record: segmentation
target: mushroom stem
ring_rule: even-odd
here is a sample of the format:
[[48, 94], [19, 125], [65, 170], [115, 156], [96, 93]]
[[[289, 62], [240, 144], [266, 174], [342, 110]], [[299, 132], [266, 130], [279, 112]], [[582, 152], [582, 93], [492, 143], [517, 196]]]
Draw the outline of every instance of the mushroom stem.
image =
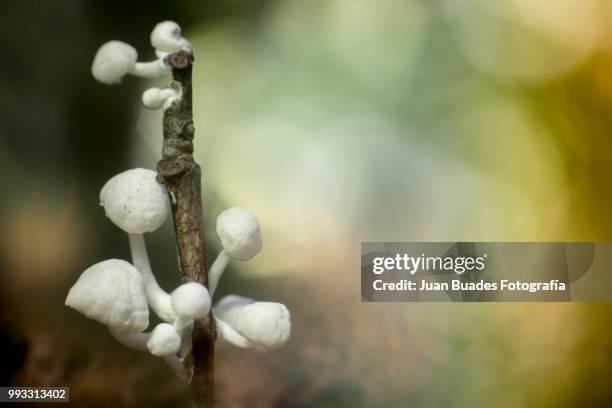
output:
[[141, 272], [143, 279], [146, 296], [150, 307], [163, 320], [167, 322], [174, 322], [176, 315], [171, 305], [171, 296], [159, 286], [152, 271], [147, 252], [143, 234], [139, 234], [129, 233], [129, 239], [133, 265]]
[[180, 333], [183, 340], [182, 341], [181, 347], [178, 354], [179, 359], [182, 361], [188, 356], [192, 349], [192, 333], [193, 327], [190, 327], [188, 331], [186, 330], [182, 333]]
[[147, 347], [146, 344], [150, 336], [150, 333], [144, 332], [134, 334], [130, 334], [122, 333], [116, 330], [111, 327], [108, 328], [110, 332], [117, 341], [126, 346], [140, 351], [147, 351]]
[[193, 319], [189, 318], [185, 316], [177, 316], [173, 323], [174, 327], [178, 333], [182, 334], [184, 329], [193, 324]]
[[223, 320], [219, 318], [215, 318], [218, 336], [223, 339], [229, 343], [242, 348], [249, 348], [254, 347], [253, 343], [245, 337], [238, 332], [227, 323]]
[[228, 253], [223, 249], [218, 255], [211, 267], [209, 271], [209, 290], [211, 297], [213, 296], [220, 279], [231, 258]]
[[165, 64], [163, 59], [158, 59], [153, 61], [147, 62], [136, 62], [131, 68], [129, 72], [133, 75], [146, 78], [155, 78], [165, 74], [171, 74], [171, 68]]
[[175, 90], [171, 88], [166, 88], [161, 90], [160, 96], [163, 101], [167, 100], [169, 98], [175, 98], [180, 96], [180, 93]]
[[167, 356], [163, 358], [167, 363], [174, 371], [179, 378], [184, 381], [189, 383], [190, 381], [187, 371], [182, 361], [178, 357], [173, 355], [174, 356]]

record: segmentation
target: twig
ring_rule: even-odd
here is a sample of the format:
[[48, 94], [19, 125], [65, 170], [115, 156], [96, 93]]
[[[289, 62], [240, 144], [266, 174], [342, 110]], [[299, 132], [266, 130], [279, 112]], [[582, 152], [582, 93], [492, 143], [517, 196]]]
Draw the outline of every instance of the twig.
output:
[[[181, 85], [182, 97], [176, 101], [165, 111], [163, 119], [163, 143], [162, 158], [158, 163], [157, 167], [161, 180], [169, 193], [174, 222], [182, 282], [195, 281], [208, 287], [208, 276], [206, 268], [203, 229], [203, 216], [201, 190], [201, 168], [193, 159], [193, 140], [195, 131], [192, 110], [192, 73], [193, 55], [184, 51], [167, 56], [167, 60], [173, 70], [174, 86]], [[214, 407], [215, 398], [214, 357], [214, 345], [216, 334], [214, 319], [211, 313], [207, 319], [195, 322], [192, 338], [192, 362], [193, 375], [191, 383], [195, 394], [195, 407]]]

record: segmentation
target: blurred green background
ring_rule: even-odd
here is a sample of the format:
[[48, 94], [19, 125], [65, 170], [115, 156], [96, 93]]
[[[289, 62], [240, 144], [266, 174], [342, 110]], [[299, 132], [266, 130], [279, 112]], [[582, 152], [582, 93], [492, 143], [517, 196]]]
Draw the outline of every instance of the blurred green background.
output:
[[[119, 86], [103, 86], [92, 79], [89, 68], [98, 45], [113, 38], [135, 45], [143, 61], [154, 56], [147, 39], [155, 23], [169, 18], [178, 22], [195, 47], [194, 90], [197, 158], [204, 168], [204, 201], [210, 262], [220, 247], [214, 233], [214, 217], [227, 206], [252, 208], [262, 223], [265, 250], [250, 263], [232, 263], [219, 291], [286, 303], [292, 312], [293, 335], [286, 348], [266, 354], [220, 345], [217, 357], [218, 394], [222, 407], [337, 407], [609, 406], [612, 396], [612, 307], [606, 304], [360, 304], [360, 241], [603, 241], [612, 239], [612, 7], [609, 0], [442, 0], [438, 1], [366, 0], [82, 1], [19, 1], [4, 1], [0, 6], [0, 178], [4, 193], [0, 204], [2, 271], [0, 278], [1, 385], [70, 386], [74, 406], [186, 406], [190, 392], [159, 359], [128, 350], [114, 341], [104, 327], [62, 306], [67, 290], [86, 267], [105, 258], [129, 258], [127, 237], [106, 219], [98, 203], [99, 188], [113, 175], [133, 166], [153, 167], [161, 152], [161, 113], [143, 110], [139, 94], [154, 82], [129, 77]], [[179, 284], [172, 230], [170, 223], [147, 239], [154, 270], [167, 290]]]

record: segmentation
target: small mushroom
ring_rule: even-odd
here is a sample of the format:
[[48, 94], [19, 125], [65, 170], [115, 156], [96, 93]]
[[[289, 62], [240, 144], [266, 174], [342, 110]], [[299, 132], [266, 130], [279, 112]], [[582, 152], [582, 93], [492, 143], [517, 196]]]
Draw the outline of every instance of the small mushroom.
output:
[[155, 356], [164, 357], [174, 355], [179, 351], [181, 344], [181, 337], [172, 324], [164, 323], [160, 323], [153, 330], [146, 344], [148, 350]]
[[85, 270], [70, 290], [65, 301], [66, 305], [78, 311], [86, 316], [109, 326], [111, 330], [122, 333], [131, 334], [141, 332], [148, 326], [149, 318], [149, 312], [143, 284], [143, 278], [136, 268], [126, 261], [115, 259], [110, 259], [98, 263]]
[[157, 24], [152, 31], [150, 38], [151, 44], [155, 49], [158, 56], [162, 57], [168, 54], [178, 52], [182, 50], [184, 51], [191, 52], [191, 45], [181, 34], [181, 28], [175, 21], [164, 21]]
[[[271, 302], [258, 302], [244, 297], [233, 295], [228, 295], [219, 301], [214, 310], [218, 325], [220, 334], [227, 341], [240, 347], [256, 347], [269, 350], [278, 348], [286, 343], [290, 337], [291, 327], [290, 314], [288, 310], [283, 304]], [[235, 335], [240, 334], [243, 338]]]
[[247, 209], [237, 207], [233, 207], [224, 211], [217, 217], [216, 226], [217, 234], [221, 242], [223, 249], [214, 261], [209, 273], [210, 284], [209, 285], [211, 294], [213, 294], [224, 271], [230, 259], [242, 261], [248, 261], [260, 252], [262, 248], [262, 241], [259, 222], [255, 214]]
[[146, 295], [150, 306], [161, 319], [167, 322], [171, 322], [176, 318], [170, 303], [170, 295], [159, 286], [152, 271], [147, 252], [143, 233], [154, 231], [164, 223], [168, 215], [168, 198], [164, 188], [157, 182], [157, 173], [147, 169], [136, 168], [121, 173], [111, 178], [103, 187], [100, 193], [100, 202], [103, 207], [108, 218], [116, 225], [124, 231], [128, 233], [133, 264], [142, 274]]
[[119, 83], [125, 75], [130, 74], [141, 77], [152, 78], [171, 73], [171, 68], [166, 64], [162, 58], [149, 62], [137, 62], [138, 54], [136, 50], [129, 44], [119, 41], [114, 40], [105, 43], [99, 48], [94, 58], [91, 69], [95, 79], [102, 83], [109, 85]]
[[201, 319], [207, 316], [210, 310], [211, 304], [211, 299], [208, 290], [202, 284], [195, 282], [188, 282], [180, 286], [172, 292], [171, 299], [171, 305], [177, 317], [174, 323], [174, 328], [180, 333], [187, 327], [191, 325], [194, 319]]
[[158, 109], [163, 106], [164, 110], [169, 108], [175, 101], [181, 98], [182, 94], [180, 86], [177, 82], [173, 82], [174, 87], [162, 89], [154, 87], [146, 90], [142, 96], [142, 101], [144, 106], [149, 109]]
[[126, 232], [133, 234], [140, 234], [154, 231], [164, 223], [168, 215], [168, 199], [165, 190], [157, 181], [157, 172], [148, 169], [136, 168], [121, 173], [111, 178], [102, 188], [100, 194], [100, 204], [104, 207], [106, 215], [113, 223]]
[[[154, 333], [146, 332], [131, 334], [120, 333], [111, 329], [110, 332], [117, 341], [128, 347], [141, 351], [149, 351], [148, 343]], [[178, 377], [185, 381], [189, 381], [189, 376], [180, 358], [174, 354], [170, 354], [163, 356], [168, 365], [173, 369]], [[156, 352], [158, 351], [157, 344], [160, 344], [159, 340], [157, 340], [154, 348]], [[151, 354], [155, 354], [152, 350]]]

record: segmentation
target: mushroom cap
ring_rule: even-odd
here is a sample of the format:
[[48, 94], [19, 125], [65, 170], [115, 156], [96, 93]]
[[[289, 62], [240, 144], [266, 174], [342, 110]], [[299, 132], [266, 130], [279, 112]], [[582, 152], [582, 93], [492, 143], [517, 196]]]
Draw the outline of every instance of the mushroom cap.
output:
[[156, 87], [148, 89], [143, 93], [142, 98], [143, 105], [149, 109], [158, 109], [163, 106], [165, 110], [172, 105], [176, 100], [181, 98], [182, 94], [182, 90], [176, 81], [169, 88], [161, 89]]
[[251, 299], [233, 295], [230, 295], [223, 298], [215, 308], [215, 315], [219, 318], [223, 320], [241, 334], [256, 345], [270, 349], [275, 349], [285, 344], [290, 337], [291, 327], [290, 314], [288, 310], [283, 304], [271, 302], [257, 302]]
[[120, 228], [129, 233], [144, 233], [154, 231], [162, 225], [168, 216], [168, 198], [164, 189], [157, 181], [157, 172], [148, 169], [136, 168], [121, 173], [111, 178], [103, 187], [100, 193], [100, 203], [104, 208], [107, 217]]
[[109, 326], [118, 332], [130, 334], [141, 332], [148, 326], [149, 318], [149, 311], [145, 293], [142, 275], [135, 267], [126, 261], [115, 259], [110, 259], [95, 264], [83, 272], [77, 281], [71, 288], [65, 301], [66, 305], [93, 319]]
[[119, 41], [114, 40], [105, 43], [99, 48], [94, 58], [91, 69], [95, 79], [102, 83], [109, 85], [121, 82], [122, 78], [132, 69], [137, 61], [138, 55], [136, 50], [129, 44]]
[[155, 356], [163, 357], [173, 355], [179, 351], [182, 341], [180, 336], [172, 324], [164, 323], [159, 323], [153, 330], [147, 342], [147, 349]]
[[154, 87], [146, 90], [142, 95], [142, 101], [144, 106], [150, 109], [157, 109], [161, 107], [163, 102], [162, 97], [162, 90]]
[[181, 36], [181, 28], [175, 21], [164, 21], [157, 24], [151, 33], [150, 40], [153, 47], [158, 51], [166, 53], [173, 53], [178, 52], [184, 49], [190, 49], [191, 47], [190, 43]]
[[246, 261], [258, 254], [262, 248], [262, 241], [259, 222], [255, 214], [246, 209], [238, 207], [233, 207], [224, 211], [217, 217], [216, 226], [217, 234], [224, 249], [230, 257], [237, 260]]
[[193, 319], [200, 319], [204, 317], [209, 313], [211, 305], [211, 300], [210, 295], [206, 287], [199, 283], [195, 282], [189, 282], [184, 284], [183, 284], [173, 291], [171, 298], [171, 304], [173, 309], [177, 315]]
[[255, 302], [244, 307], [240, 314], [238, 325], [238, 331], [255, 343], [264, 347], [271, 349], [279, 347], [285, 344], [288, 340], [290, 336], [291, 328], [290, 314], [286, 306], [280, 303], [268, 302]]

